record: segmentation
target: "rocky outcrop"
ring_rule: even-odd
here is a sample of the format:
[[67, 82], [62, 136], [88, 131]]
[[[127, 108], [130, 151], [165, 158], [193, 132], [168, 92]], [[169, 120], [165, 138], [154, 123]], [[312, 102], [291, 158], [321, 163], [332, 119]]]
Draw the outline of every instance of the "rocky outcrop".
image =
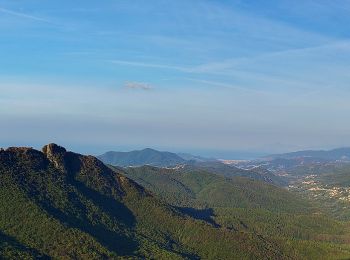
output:
[[65, 148], [57, 145], [53, 143], [46, 145], [42, 148], [42, 151], [49, 161], [53, 163], [56, 168], [64, 172], [66, 172], [66, 154], [67, 152]]

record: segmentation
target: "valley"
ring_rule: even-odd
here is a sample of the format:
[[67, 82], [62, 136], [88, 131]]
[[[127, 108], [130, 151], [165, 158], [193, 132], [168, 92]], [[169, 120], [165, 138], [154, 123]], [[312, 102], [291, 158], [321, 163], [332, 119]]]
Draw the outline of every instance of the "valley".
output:
[[339, 219], [350, 220], [350, 187], [345, 187], [341, 185], [327, 183], [324, 178], [317, 175], [307, 175], [302, 177], [301, 177], [291, 183], [288, 187], [289, 190], [309, 199], [320, 205], [322, 208], [335, 217]]

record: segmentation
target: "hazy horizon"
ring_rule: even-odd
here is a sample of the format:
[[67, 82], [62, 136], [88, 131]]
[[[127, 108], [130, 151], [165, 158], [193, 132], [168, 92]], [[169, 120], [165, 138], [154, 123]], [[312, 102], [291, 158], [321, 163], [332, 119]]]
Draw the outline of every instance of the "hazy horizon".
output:
[[277, 259], [350, 259], [350, 76], [350, 0], [119, 0], [87, 1], [1, 0], [0, 8], [0, 259]]
[[0, 147], [19, 145], [39, 147], [49, 142], [54, 142], [83, 153], [97, 154], [114, 149], [130, 150], [148, 147], [177, 152], [188, 152], [204, 156], [240, 154], [267, 154], [310, 149], [327, 149], [350, 146], [350, 123], [347, 119], [350, 111], [350, 46], [348, 24], [350, 20], [350, 1], [250, 1], [160, 1], [110, 1], [98, 2], [74, 1], [46, 2], [5, 0], [0, 3], [0, 119]]
[[[252, 160], [262, 158], [270, 155], [281, 154], [311, 150], [318, 151], [324, 151], [342, 148], [349, 148], [344, 146], [340, 147], [327, 147], [329, 148], [319, 147], [306, 149], [286, 150], [276, 150], [272, 151], [256, 150], [231, 150], [199, 149], [183, 148], [154, 146], [126, 146], [118, 145], [96, 146], [91, 146], [87, 144], [82, 146], [80, 145], [76, 146], [68, 143], [55, 143], [58, 145], [64, 146], [67, 150], [83, 154], [97, 156], [101, 155], [107, 152], [126, 152], [137, 151], [142, 150], [148, 148], [156, 150], [163, 152], [170, 152], [178, 154], [190, 154], [196, 156], [200, 156], [206, 158], [220, 159], [231, 160]], [[4, 145], [0, 144], [0, 148], [17, 147], [33, 147], [34, 149], [41, 150], [43, 146], [53, 142], [47, 141], [49, 142], [37, 144], [23, 143], [4, 143]]]

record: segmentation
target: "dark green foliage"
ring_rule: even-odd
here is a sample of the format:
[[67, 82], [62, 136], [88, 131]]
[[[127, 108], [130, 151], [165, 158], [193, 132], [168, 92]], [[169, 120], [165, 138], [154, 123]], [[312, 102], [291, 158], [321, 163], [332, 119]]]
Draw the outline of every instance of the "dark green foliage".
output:
[[[212, 206], [221, 202], [223, 207], [199, 211], [174, 207], [159, 199], [124, 175], [130, 176], [120, 169], [113, 171], [95, 158], [66, 152], [64, 148], [52, 144], [45, 147], [42, 152], [26, 148], [13, 148], [0, 152], [0, 257], [5, 258], [41, 258], [49, 257], [61, 259], [113, 259], [117, 258], [178, 259], [260, 259], [265, 258], [276, 259], [333, 257], [338, 258], [350, 256], [350, 248], [341, 244], [329, 244], [330, 239], [306, 241], [303, 234], [294, 238], [292, 225], [284, 229], [285, 236], [271, 236], [277, 232], [272, 226], [252, 225], [259, 221], [253, 217], [245, 219], [251, 228], [239, 228], [236, 220], [245, 218], [239, 210], [235, 211], [234, 207], [260, 207], [262, 212], [265, 208], [269, 209], [266, 219], [275, 219], [283, 223], [284, 218], [273, 214], [292, 214], [291, 211], [303, 211], [298, 201], [283, 205], [293, 198], [289, 193], [283, 194], [282, 190], [276, 187], [247, 179], [226, 179], [214, 174], [206, 173], [202, 176], [193, 172], [183, 172], [180, 178], [171, 179], [168, 188], [173, 193], [168, 196], [179, 205], [197, 205]], [[338, 233], [338, 225], [332, 234], [327, 227], [321, 230], [335, 237]], [[228, 192], [230, 198], [228, 200], [220, 192], [227, 181], [228, 186], [224, 188], [224, 193]], [[153, 174], [145, 170], [139, 172], [152, 177]], [[274, 212], [270, 204], [277, 204]], [[179, 201], [175, 196], [183, 194]], [[310, 223], [310, 230], [316, 229]], [[171, 171], [163, 174], [175, 174]], [[148, 181], [155, 182], [156, 177]], [[162, 195], [167, 194], [164, 189]], [[154, 183], [153, 187], [159, 186]]]
[[282, 178], [265, 169], [261, 167], [255, 167], [254, 169], [246, 170], [238, 168], [232, 165], [228, 165], [218, 161], [208, 161], [206, 162], [195, 162], [191, 164], [185, 165], [187, 166], [183, 169], [187, 171], [203, 170], [208, 172], [217, 174], [228, 178], [237, 177], [244, 177], [253, 179], [273, 184], [280, 186], [286, 186], [287, 182]]
[[36, 250], [27, 247], [23, 245], [11, 237], [6, 235], [1, 232], [0, 233], [0, 258], [3, 259], [48, 259], [50, 258], [46, 256], [41, 254]]
[[244, 207], [268, 209], [273, 211], [300, 212], [305, 212], [310, 205], [300, 199], [296, 196], [281, 188], [251, 179], [239, 177], [226, 178], [202, 169], [192, 168], [167, 169], [147, 166], [141, 167], [131, 167], [126, 169], [128, 176], [146, 188], [160, 195], [173, 205], [187, 207], [185, 206], [206, 207], [227, 207], [240, 208]]
[[237, 232], [242, 232], [263, 237], [269, 237], [270, 242], [277, 244], [279, 248], [287, 251], [290, 256], [302, 254], [303, 258], [317, 258], [321, 257], [338, 259], [340, 255], [347, 256], [348, 244], [350, 240], [350, 224], [334, 220], [325, 215], [321, 214], [319, 210], [297, 196], [283, 189], [247, 178], [231, 178], [227, 179], [202, 170], [166, 169], [147, 166], [136, 168], [126, 168], [127, 176], [161, 196], [169, 203], [181, 207], [181, 211], [197, 219], [201, 219], [214, 226]]
[[26, 254], [30, 256], [45, 255], [56, 258], [84, 258], [93, 259], [125, 257], [142, 257], [162, 259], [167, 258], [218, 258], [225, 259], [267, 255], [283, 257], [283, 253], [276, 248], [271, 250], [265, 246], [265, 240], [255, 246], [255, 240], [249, 235], [237, 233], [226, 233], [203, 222], [189, 218], [155, 198], [134, 182], [108, 168], [95, 158], [83, 156], [68, 152], [54, 145], [46, 146], [43, 153], [27, 148], [15, 148], [0, 152], [0, 206], [0, 230], [4, 236], [13, 238], [21, 247], [11, 244], [5, 244], [2, 250], [6, 257], [11, 257], [11, 254]]
[[215, 208], [213, 213], [215, 222], [228, 228], [235, 228], [239, 230], [249, 230], [272, 237], [281, 237], [308, 240], [314, 240], [344, 243], [348, 243], [350, 239], [350, 225], [342, 222], [336, 221], [324, 215], [315, 213], [311, 214], [302, 214], [276, 213], [266, 210], [258, 209], [236, 208]]

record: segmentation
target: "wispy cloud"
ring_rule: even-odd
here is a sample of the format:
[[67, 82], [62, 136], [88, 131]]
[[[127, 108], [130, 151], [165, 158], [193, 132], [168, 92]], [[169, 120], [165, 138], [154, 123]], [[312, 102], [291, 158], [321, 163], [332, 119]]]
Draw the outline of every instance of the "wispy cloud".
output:
[[114, 64], [130, 66], [143, 67], [150, 68], [169, 69], [183, 72], [192, 73], [226, 74], [229, 69], [237, 68], [238, 69], [241, 65], [245, 65], [251, 63], [255, 63], [263, 60], [265, 61], [269, 59], [276, 58], [290, 57], [298, 55], [299, 56], [303, 56], [312, 54], [315, 55], [322, 54], [323, 51], [330, 50], [350, 50], [350, 42], [346, 40], [338, 40], [340, 41], [335, 41], [324, 44], [311, 47], [299, 48], [294, 48], [288, 49], [281, 51], [276, 51], [268, 52], [249, 57], [244, 57], [228, 59], [210, 62], [201, 64], [197, 66], [173, 65], [162, 64], [143, 61], [112, 60], [111, 62]]
[[0, 12], [5, 13], [10, 15], [15, 16], [22, 18], [33, 20], [41, 22], [48, 23], [52, 24], [52, 22], [44, 18], [27, 14], [19, 12], [18, 12], [4, 8], [1, 8], [0, 6]]
[[216, 81], [204, 80], [189, 78], [182, 78], [185, 80], [198, 83], [207, 85], [220, 88], [223, 88], [237, 90], [245, 92], [266, 93], [264, 91], [254, 89], [250, 89], [242, 86], [238, 86], [233, 84], [225, 83]]
[[222, 74], [226, 70], [235, 68], [239, 68], [241, 65], [245, 65], [251, 63], [255, 63], [275, 58], [293, 57], [297, 56], [304, 57], [308, 55], [321, 55], [324, 51], [335, 50], [333, 51], [339, 50], [350, 51], [350, 42], [347, 40], [338, 40], [340, 41], [335, 41], [324, 44], [311, 47], [299, 48], [294, 48], [281, 51], [274, 51], [256, 55], [251, 57], [243, 57], [241, 58], [229, 59], [202, 64], [196, 67], [191, 68], [191, 72], [202, 73], [218, 73]]
[[144, 62], [133, 61], [117, 60], [113, 60], [109, 62], [111, 62], [114, 64], [123, 65], [140, 67], [153, 68], [168, 69], [180, 71], [185, 72], [187, 72], [191, 69], [187, 67], [176, 66], [170, 65], [159, 64]]
[[144, 90], [148, 91], [154, 89], [150, 84], [141, 82], [126, 82], [124, 85], [125, 88], [130, 89], [137, 89]]
[[[159, 70], [171, 70], [191, 75], [204, 75], [202, 79], [179, 77], [182, 79], [195, 82], [218, 87], [255, 92], [259, 89], [263, 92], [289, 89], [291, 91], [313, 92], [315, 89], [319, 90], [327, 87], [332, 80], [323, 79], [315, 76], [319, 71], [323, 71], [328, 65], [327, 57], [338, 53], [347, 54], [350, 50], [350, 42], [345, 40], [340, 40], [329, 43], [311, 47], [301, 48], [293, 48], [281, 51], [273, 51], [248, 57], [234, 58], [215, 61], [193, 66], [161, 64], [144, 61], [137, 61], [115, 60], [111, 62], [120, 65], [153, 68]], [[224, 77], [226, 82], [208, 79], [217, 76]], [[336, 73], [340, 75], [342, 64], [338, 63]], [[314, 70], [309, 71], [305, 63]], [[310, 72], [306, 75], [304, 71]]]

